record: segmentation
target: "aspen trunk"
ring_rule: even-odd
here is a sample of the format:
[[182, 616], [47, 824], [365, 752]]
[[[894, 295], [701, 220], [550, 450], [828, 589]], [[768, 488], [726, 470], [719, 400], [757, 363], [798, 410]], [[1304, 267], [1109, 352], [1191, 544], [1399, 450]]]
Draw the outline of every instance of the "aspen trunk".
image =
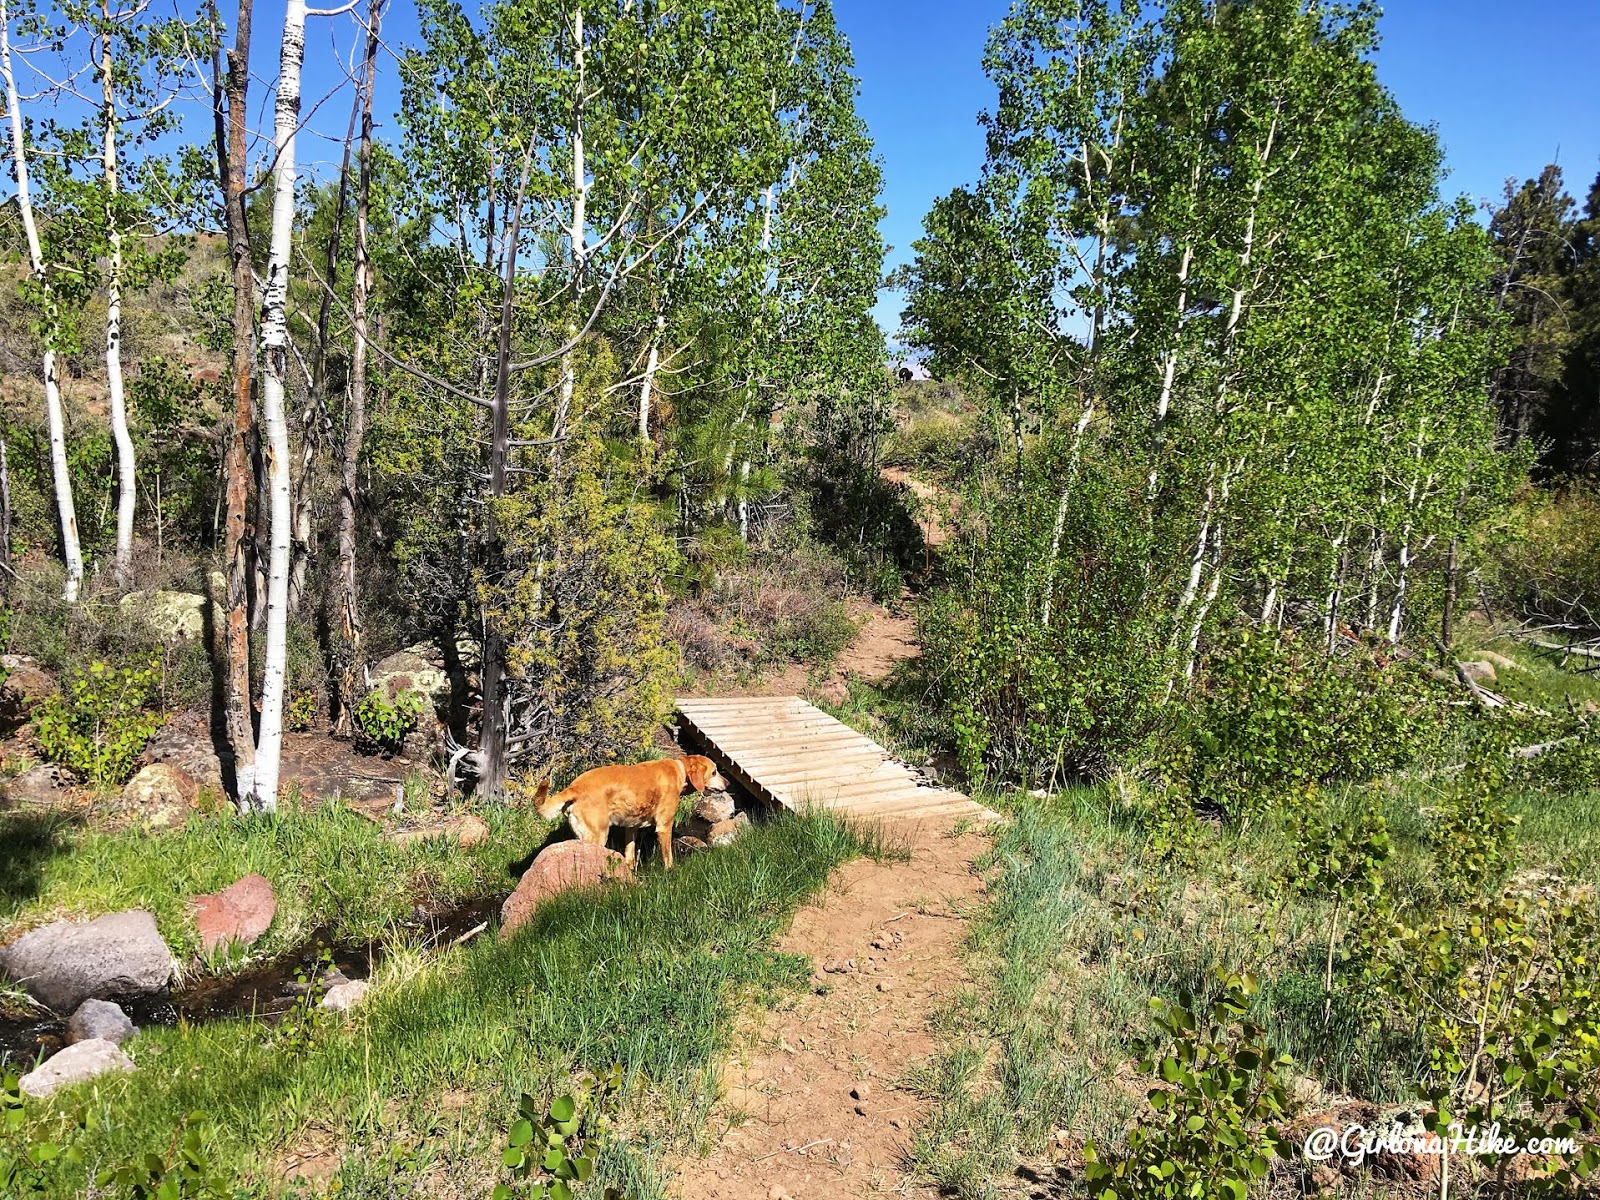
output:
[[252, 0], [239, 0], [234, 48], [228, 52], [225, 81], [219, 55], [214, 65], [214, 111], [219, 170], [223, 185], [233, 293], [233, 341], [231, 371], [234, 396], [233, 426], [225, 463], [226, 627], [224, 653], [226, 661], [226, 729], [234, 761], [236, 798], [247, 809], [254, 789], [255, 746], [250, 691], [249, 601], [253, 545], [248, 519], [250, 469], [247, 447], [252, 431], [252, 380], [254, 357], [254, 280], [246, 215], [247, 111]]
[[1043, 600], [1041, 610], [1041, 628], [1049, 628], [1052, 615], [1055, 583], [1055, 571], [1072, 489], [1075, 482], [1081, 455], [1081, 445], [1084, 434], [1093, 417], [1094, 405], [1091, 399], [1086, 404], [1075, 427], [1066, 480], [1060, 494], [1053, 526], [1050, 548], [1047, 558]]
[[37, 286], [43, 309], [44, 348], [42, 362], [52, 477], [66, 576], [63, 595], [68, 602], [77, 602], [84, 570], [66, 449], [64, 412], [61, 398], [55, 345], [59, 339], [59, 314], [54, 293], [47, 271], [32, 204], [20, 99], [13, 72], [9, 32], [9, 11], [5, 0], [0, 0], [0, 74], [5, 86], [11, 137], [12, 156], [17, 188], [16, 203], [28, 245], [30, 273]]
[[271, 538], [267, 580], [266, 633], [260, 724], [257, 746], [254, 807], [268, 813], [276, 811], [286, 677], [288, 582], [291, 546], [290, 452], [285, 405], [288, 364], [287, 297], [295, 201], [295, 141], [300, 109], [300, 78], [304, 52], [306, 10], [304, 0], [287, 0], [280, 58], [280, 72], [275, 107], [275, 140], [274, 189], [266, 287], [262, 305], [261, 336], [263, 355], [262, 394], [265, 463], [270, 500]]
[[[116, 451], [118, 495], [113, 576], [119, 589], [127, 590], [131, 581], [137, 479], [134, 447], [127, 421], [120, 339], [123, 263], [121, 233], [116, 206], [119, 184], [116, 138], [117, 119], [110, 32], [102, 35], [99, 68], [102, 90], [103, 169], [106, 193], [105, 224], [107, 243], [107, 300], [105, 357], [111, 431]], [[100, 8], [109, 28], [110, 12], [104, 2]]]
[[353, 339], [345, 435], [342, 449], [337, 594], [343, 635], [348, 644], [345, 673], [340, 685], [338, 725], [346, 727], [361, 674], [362, 632], [359, 609], [356, 540], [358, 470], [366, 423], [368, 336], [368, 303], [373, 280], [368, 246], [373, 125], [372, 106], [382, 0], [371, 0], [360, 100], [361, 110], [355, 226], [352, 311]]
[[646, 364], [640, 386], [638, 407], [637, 432], [641, 448], [650, 443], [649, 421], [654, 380], [659, 367], [660, 349], [666, 323], [665, 314], [656, 315], [652, 338], [648, 351]]

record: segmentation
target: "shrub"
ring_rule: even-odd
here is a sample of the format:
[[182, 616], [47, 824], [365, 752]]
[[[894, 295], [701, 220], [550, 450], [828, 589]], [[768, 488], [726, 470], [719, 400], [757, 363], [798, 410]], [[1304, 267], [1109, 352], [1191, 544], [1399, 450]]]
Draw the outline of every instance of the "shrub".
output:
[[1022, 489], [999, 496], [972, 495], [964, 503], [968, 533], [944, 556], [951, 583], [930, 596], [919, 612], [919, 630], [929, 694], [954, 733], [956, 752], [967, 775], [1035, 781], [1101, 775], [1137, 754], [1159, 727], [1170, 658], [1165, 626], [1151, 603], [1150, 533], [1142, 515], [1144, 476], [1109, 463], [1104, 469], [1079, 475], [1053, 555], [1052, 546], [1061, 488], [1052, 476], [1029, 476]]
[[[622, 1076], [621, 1066], [617, 1064], [604, 1077], [584, 1076], [574, 1091], [555, 1098], [545, 1110], [530, 1095], [522, 1095], [518, 1119], [511, 1125], [502, 1159], [511, 1181], [495, 1185], [491, 1200], [572, 1200], [572, 1185], [590, 1181], [606, 1137], [608, 1117], [613, 1113]], [[604, 1200], [624, 1200], [621, 1190], [607, 1187]]]
[[1193, 752], [1190, 787], [1197, 801], [1217, 806], [1234, 817], [1252, 817], [1298, 801], [1326, 782], [1364, 780], [1412, 759], [1431, 727], [1423, 718], [1436, 710], [1422, 674], [1381, 646], [1361, 645], [1333, 658], [1292, 631], [1265, 634], [1247, 629], [1225, 639], [1208, 656], [1184, 735]]
[[1556, 489], [1528, 489], [1508, 514], [1509, 534], [1489, 553], [1485, 583], [1496, 602], [1522, 614], [1557, 622], [1574, 622], [1593, 627], [1600, 626], [1600, 488], [1591, 482], [1574, 482]]
[[99, 660], [65, 680], [62, 692], [44, 701], [34, 716], [36, 735], [46, 757], [99, 783], [122, 783], [132, 775], [139, 755], [163, 721], [161, 714], [150, 711], [159, 689], [161, 673], [154, 661], [142, 667], [119, 667]]
[[426, 701], [416, 691], [404, 690], [391, 697], [381, 689], [372, 689], [356, 705], [352, 714], [358, 748], [389, 754], [397, 753], [417, 726]]
[[1090, 1194], [1098, 1199], [1217, 1197], [1244, 1200], [1251, 1186], [1265, 1181], [1272, 1159], [1284, 1152], [1282, 1140], [1270, 1124], [1287, 1111], [1286, 1070], [1293, 1061], [1268, 1047], [1262, 1029], [1244, 1018], [1256, 989], [1253, 979], [1243, 976], [1228, 978], [1204, 1025], [1191, 1000], [1150, 1002], [1159, 1037], [1138, 1042], [1139, 1069], [1153, 1079], [1147, 1097], [1154, 1115], [1130, 1131], [1126, 1153], [1108, 1156], [1091, 1142], [1085, 1149], [1085, 1175]]

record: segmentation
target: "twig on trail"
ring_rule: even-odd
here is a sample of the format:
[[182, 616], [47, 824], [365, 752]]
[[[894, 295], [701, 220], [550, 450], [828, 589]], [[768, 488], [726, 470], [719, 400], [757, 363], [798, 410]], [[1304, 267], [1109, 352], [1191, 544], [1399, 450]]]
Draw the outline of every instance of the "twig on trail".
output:
[[786, 1147], [752, 1160], [754, 1162], [761, 1162], [786, 1152], [801, 1153], [810, 1149], [834, 1142], [833, 1138], [822, 1138], [798, 1147]]
[[488, 921], [484, 921], [462, 934], [451, 942], [447, 949], [457, 947], [486, 930], [488, 926]]
[[915, 910], [909, 910], [887, 919], [884, 924], [891, 923], [909, 916], [915, 915]]

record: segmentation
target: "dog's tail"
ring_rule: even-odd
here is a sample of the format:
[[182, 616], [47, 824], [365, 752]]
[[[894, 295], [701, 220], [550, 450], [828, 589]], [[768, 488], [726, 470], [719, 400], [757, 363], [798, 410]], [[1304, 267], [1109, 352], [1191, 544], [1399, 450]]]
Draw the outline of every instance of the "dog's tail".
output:
[[550, 781], [546, 778], [539, 785], [534, 797], [534, 806], [542, 818], [551, 819], [557, 816], [566, 805], [565, 792], [550, 794]]

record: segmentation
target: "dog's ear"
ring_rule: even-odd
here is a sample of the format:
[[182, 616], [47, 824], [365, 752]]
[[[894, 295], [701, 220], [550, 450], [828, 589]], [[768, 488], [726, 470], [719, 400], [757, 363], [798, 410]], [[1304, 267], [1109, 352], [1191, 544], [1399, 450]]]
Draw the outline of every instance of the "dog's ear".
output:
[[683, 761], [684, 769], [689, 783], [696, 792], [704, 792], [711, 776], [715, 769], [714, 763], [707, 757], [699, 755], [685, 756]]

